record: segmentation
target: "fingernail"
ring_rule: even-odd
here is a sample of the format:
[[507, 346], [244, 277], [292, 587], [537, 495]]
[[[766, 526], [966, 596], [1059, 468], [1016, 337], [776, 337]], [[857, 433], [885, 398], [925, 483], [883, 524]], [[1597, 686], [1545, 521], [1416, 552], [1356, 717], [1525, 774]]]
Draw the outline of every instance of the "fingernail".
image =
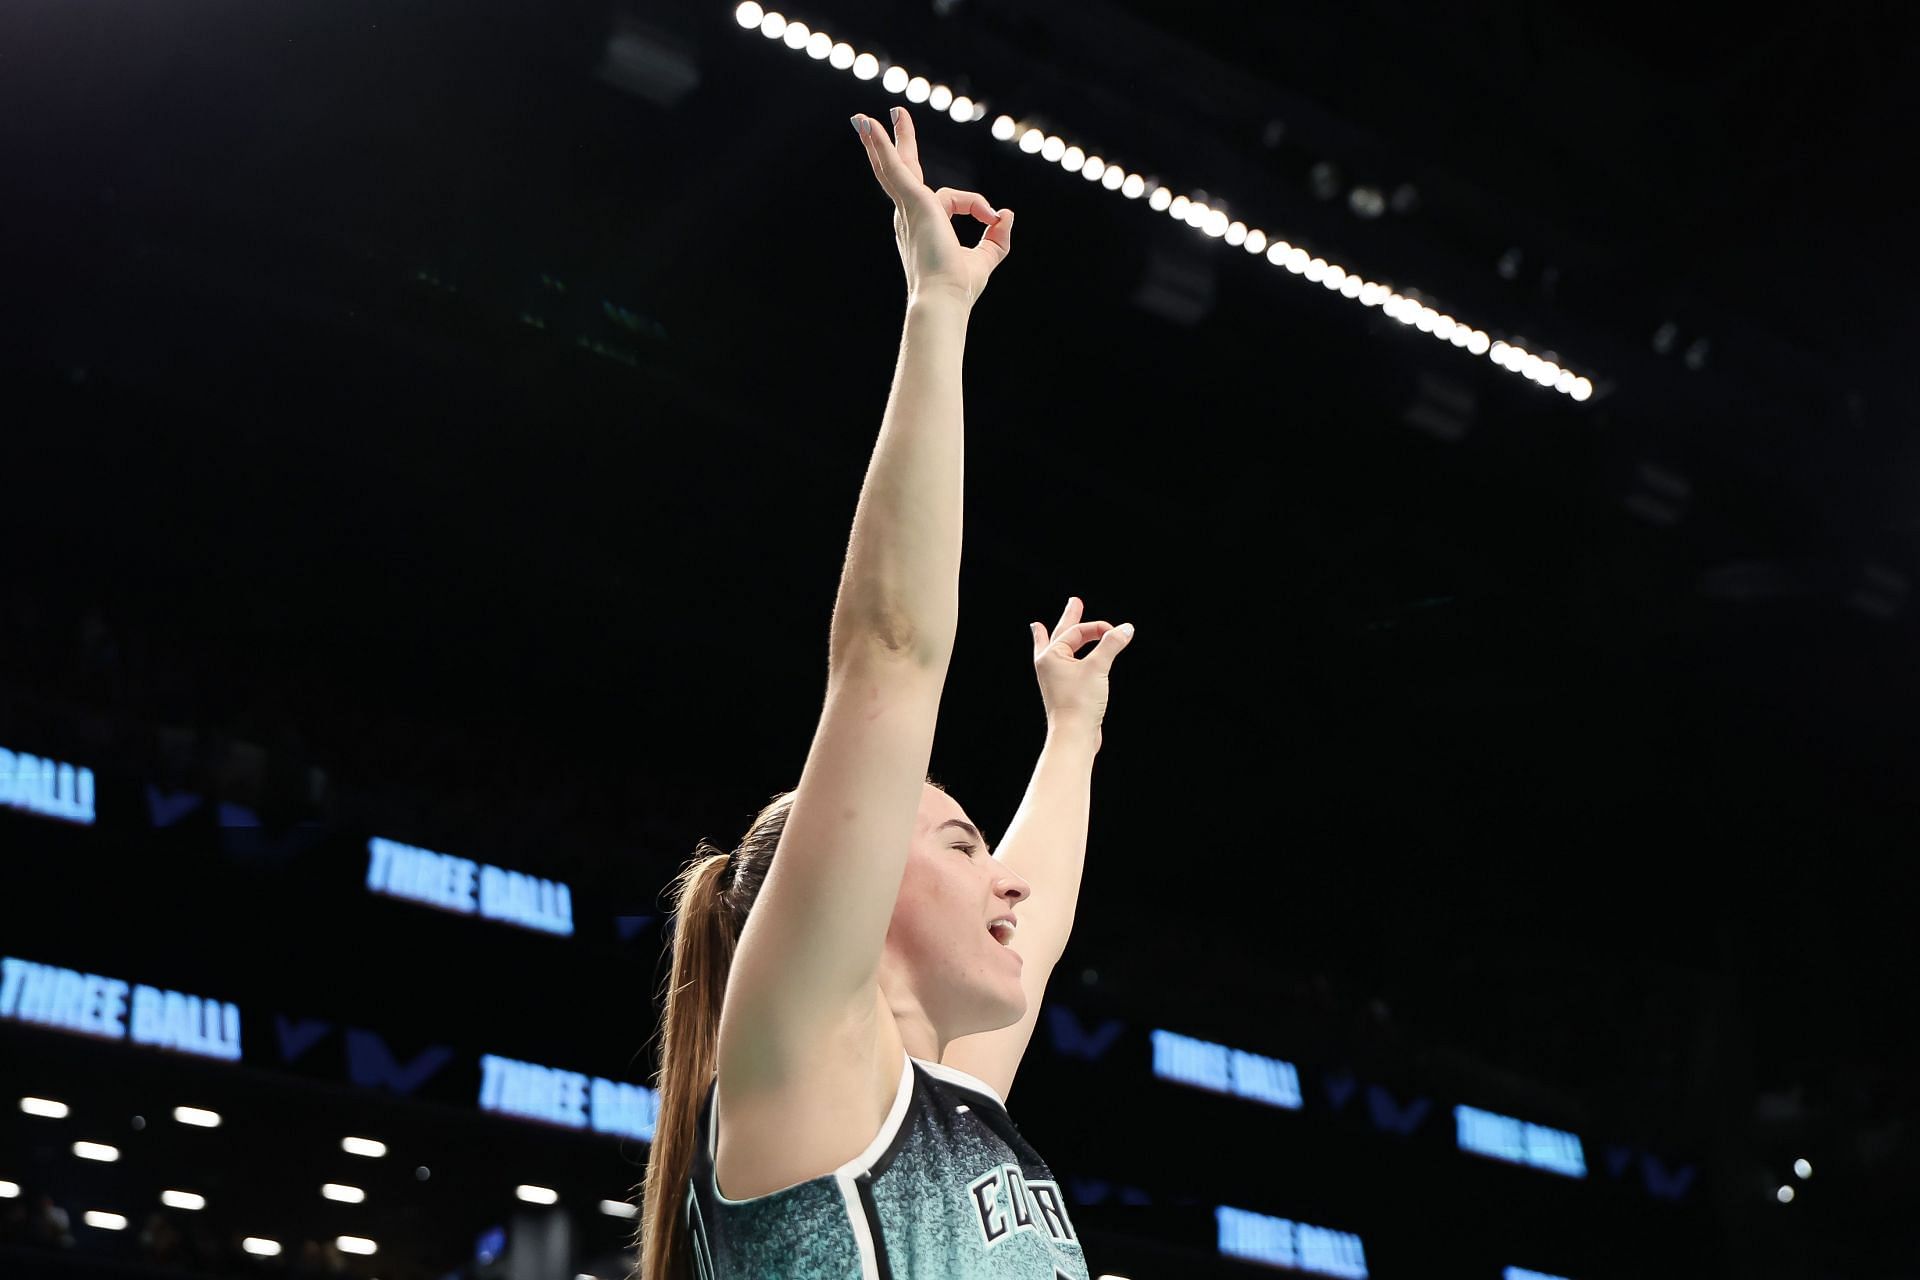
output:
[[894, 124], [898, 124], [900, 117], [900, 108], [897, 106], [890, 108], [890, 117]]
[[1115, 629], [1122, 634], [1130, 638], [1134, 632], [1134, 625], [1131, 623], [1126, 623]]
[[850, 122], [855, 129], [857, 133], [864, 137], [866, 132], [864, 123], [858, 115], [850, 116]]

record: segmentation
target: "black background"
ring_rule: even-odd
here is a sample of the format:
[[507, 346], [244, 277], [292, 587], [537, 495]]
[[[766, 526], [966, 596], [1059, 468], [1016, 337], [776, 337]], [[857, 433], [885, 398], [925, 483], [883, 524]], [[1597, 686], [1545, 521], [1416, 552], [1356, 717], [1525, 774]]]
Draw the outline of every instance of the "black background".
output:
[[[1375, 1053], [1416, 1090], [1540, 1107], [1539, 1120], [1672, 1152], [1706, 1171], [1687, 1214], [1649, 1207], [1624, 1230], [1663, 1244], [1629, 1261], [1590, 1236], [1541, 1261], [1575, 1274], [1911, 1275], [1914, 957], [1910, 939], [1916, 545], [1908, 244], [1895, 197], [1912, 133], [1901, 90], [1915, 47], [1903, 10], [1866, 5], [1762, 27], [1572, 5], [1374, 3], [1331, 7], [967, 4], [793, 13], [1168, 183], [1589, 375], [1600, 393], [1578, 404], [917, 106], [928, 178], [1020, 210], [1016, 247], [970, 322], [963, 611], [933, 771], [997, 840], [1043, 736], [1025, 624], [1056, 619], [1068, 595], [1139, 634], [1115, 670], [1082, 899], [1056, 994], [1278, 1056], [1319, 1034], [1328, 1065]], [[276, 833], [317, 817], [304, 770], [323, 770], [326, 822], [564, 879], [606, 919], [644, 914], [701, 835], [731, 844], [761, 801], [794, 781], [817, 717], [835, 576], [896, 355], [904, 292], [882, 195], [844, 118], [884, 114], [890, 95], [736, 26], [727, 7], [356, 3], [314, 7], [16, 4], [0, 20], [6, 452], [0, 476], [9, 747], [55, 754], [113, 741], [129, 780], [161, 769], [156, 725], [265, 748], [271, 785], [249, 799]], [[1452, 1256], [1419, 1250], [1420, 1190], [1358, 1191], [1387, 1161], [1355, 1163], [1297, 1217], [1364, 1231], [1381, 1277]], [[51, 946], [105, 894], [127, 939], [142, 938], [137, 845], [96, 844], [35, 915]], [[1033, 1054], [1026, 1128], [1061, 1169], [1103, 1160], [1074, 1066]], [[650, 1033], [658, 928], [618, 953], [629, 1010], [568, 1033], [617, 1072]], [[683, 51], [700, 78], [671, 105], [622, 90], [606, 72], [610, 37], [643, 30]], [[1417, 204], [1368, 222], [1308, 188], [1320, 160]], [[1167, 262], [1211, 281], [1202, 321], [1181, 325], [1134, 301]], [[126, 953], [150, 971], [249, 942], [245, 930], [186, 943], [172, 923]], [[1434, 380], [1471, 398], [1464, 435], [1442, 440], [1405, 420]], [[247, 903], [212, 864], [194, 910], [237, 921]], [[336, 835], [300, 855], [352, 878], [365, 836]], [[1791, 1207], [1771, 1197], [1798, 1154], [1821, 1170]], [[29, 958], [109, 971], [81, 949]], [[1146, 1161], [1177, 1192], [1172, 1154]]]

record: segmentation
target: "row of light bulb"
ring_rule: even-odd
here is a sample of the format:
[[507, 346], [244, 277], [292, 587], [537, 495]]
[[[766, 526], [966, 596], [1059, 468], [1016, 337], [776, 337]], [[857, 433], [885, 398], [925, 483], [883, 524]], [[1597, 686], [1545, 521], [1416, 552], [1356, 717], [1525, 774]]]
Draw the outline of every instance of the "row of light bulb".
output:
[[[1497, 365], [1584, 403], [1593, 395], [1592, 381], [1513, 343], [1498, 340], [1386, 285], [1368, 281], [1340, 266], [1228, 217], [1225, 212], [1159, 185], [1148, 194], [1145, 180], [1036, 127], [1019, 125], [1011, 116], [999, 115], [992, 121], [992, 136], [1002, 142], [1016, 141], [1022, 152], [1035, 155], [1135, 200], [1146, 194], [1149, 207], [1269, 262], [1371, 308], [1379, 305], [1388, 316], [1475, 355], [1486, 355]], [[878, 76], [884, 89], [917, 104], [924, 103], [962, 125], [984, 120], [986, 106], [894, 64], [882, 70], [878, 58], [757, 4], [746, 0], [733, 11], [739, 27], [758, 32], [867, 82]]]
[[[71, 1112], [66, 1103], [57, 1100], [30, 1096], [19, 1099], [20, 1110], [26, 1114], [49, 1119], [65, 1119]], [[81, 1140], [71, 1146], [75, 1157], [106, 1163], [118, 1162], [122, 1152], [110, 1144]], [[160, 1193], [161, 1204], [188, 1212], [206, 1209], [206, 1197], [187, 1190], [167, 1189]], [[223, 1119], [216, 1111], [183, 1106], [174, 1108], [175, 1121], [195, 1127], [218, 1128]], [[378, 1140], [348, 1135], [341, 1140], [341, 1149], [348, 1154], [369, 1158], [384, 1158], [388, 1147]], [[85, 1210], [81, 1219], [86, 1225], [105, 1230], [125, 1230], [129, 1222], [124, 1215], [102, 1210]], [[555, 1189], [522, 1183], [515, 1188], [515, 1198], [531, 1204], [554, 1205], [560, 1197]], [[348, 1184], [326, 1183], [321, 1186], [321, 1196], [341, 1203], [364, 1203], [366, 1191]], [[376, 1242], [362, 1237], [341, 1235], [334, 1242], [343, 1253], [371, 1255], [378, 1251]], [[280, 1243], [268, 1237], [246, 1237], [241, 1244], [247, 1252], [260, 1256], [276, 1256], [283, 1250]], [[638, 1207], [627, 1201], [601, 1200], [598, 1209], [609, 1216], [630, 1219], [637, 1217]], [[0, 1178], [0, 1199], [17, 1198], [23, 1193], [20, 1184]], [[424, 1181], [429, 1172], [423, 1165], [415, 1173]]]

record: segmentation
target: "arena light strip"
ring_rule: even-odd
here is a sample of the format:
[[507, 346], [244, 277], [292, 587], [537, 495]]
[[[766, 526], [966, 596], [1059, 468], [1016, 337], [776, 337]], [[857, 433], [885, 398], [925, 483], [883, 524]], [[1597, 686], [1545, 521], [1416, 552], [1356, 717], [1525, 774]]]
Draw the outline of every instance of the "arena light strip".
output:
[[[1477, 356], [1484, 355], [1500, 367], [1584, 403], [1593, 395], [1593, 382], [1514, 343], [1496, 339], [1382, 283], [1372, 281], [1283, 240], [1274, 239], [1187, 195], [1176, 195], [1162, 184], [1147, 192], [1147, 180], [1061, 139], [1003, 114], [995, 117], [990, 127], [994, 139], [1017, 143], [1023, 154], [1036, 155], [1135, 201], [1146, 195], [1149, 207], [1253, 255], [1263, 254], [1267, 262], [1368, 307], [1379, 306], [1391, 318]], [[882, 69], [877, 57], [746, 0], [734, 9], [735, 22], [744, 30], [755, 32], [866, 82], [879, 77], [884, 89], [914, 104], [924, 103], [959, 124], [978, 124], [987, 118], [986, 106], [896, 64]]]

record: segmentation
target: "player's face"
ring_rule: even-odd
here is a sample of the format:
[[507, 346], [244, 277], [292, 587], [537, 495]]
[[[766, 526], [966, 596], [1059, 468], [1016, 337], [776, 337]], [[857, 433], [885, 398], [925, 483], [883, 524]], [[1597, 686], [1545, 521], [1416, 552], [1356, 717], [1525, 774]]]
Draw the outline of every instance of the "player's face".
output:
[[928, 784], [923, 789], [909, 860], [887, 939], [888, 951], [905, 966], [929, 1018], [952, 1038], [1016, 1023], [1026, 1010], [1019, 937], [1003, 946], [988, 929], [988, 922], [1003, 913], [1018, 913], [1031, 891], [1027, 882], [995, 857], [965, 810], [948, 794]]

